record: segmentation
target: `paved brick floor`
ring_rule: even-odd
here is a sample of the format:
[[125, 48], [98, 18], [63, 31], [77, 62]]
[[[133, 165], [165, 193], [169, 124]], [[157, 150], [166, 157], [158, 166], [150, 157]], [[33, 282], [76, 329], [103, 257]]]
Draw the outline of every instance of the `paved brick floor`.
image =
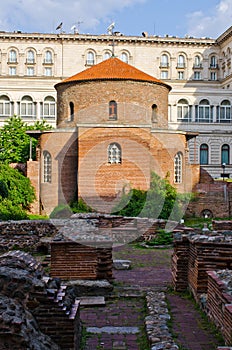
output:
[[[143, 325], [144, 313], [144, 298], [140, 296], [143, 291], [149, 289], [164, 290], [171, 281], [171, 271], [170, 266], [172, 250], [168, 249], [163, 250], [159, 249], [137, 249], [131, 245], [126, 245], [114, 249], [114, 257], [118, 259], [129, 259], [132, 263], [132, 270], [120, 270], [114, 271], [115, 294], [106, 300], [106, 306], [100, 307], [90, 307], [81, 309], [81, 318], [86, 327], [97, 327], [100, 333], [91, 333], [87, 339], [85, 350], [95, 350], [99, 349], [110, 350], [146, 350], [150, 348], [144, 341]], [[168, 295], [171, 311], [173, 318], [173, 330], [177, 337], [177, 341], [181, 344], [183, 350], [216, 350], [218, 344], [217, 341], [209, 331], [205, 331], [201, 325], [199, 313], [195, 310], [194, 305], [190, 300], [184, 299], [177, 295]], [[107, 328], [101, 327], [113, 327], [106, 332]]]

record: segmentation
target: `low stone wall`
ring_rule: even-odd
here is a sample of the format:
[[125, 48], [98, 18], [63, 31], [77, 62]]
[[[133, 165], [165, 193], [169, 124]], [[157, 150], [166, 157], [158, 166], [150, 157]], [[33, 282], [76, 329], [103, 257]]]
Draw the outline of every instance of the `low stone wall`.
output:
[[[24, 252], [18, 251], [13, 251], [0, 256], [0, 305], [9, 304], [9, 313], [6, 313], [7, 306], [0, 307], [0, 327], [3, 332], [2, 334], [0, 330], [0, 348], [1, 346], [1, 341], [12, 349], [40, 348], [46, 350], [68, 350], [79, 349], [81, 326], [80, 328], [79, 305], [74, 296], [66, 295], [66, 286], [62, 286], [58, 279], [51, 279], [45, 276], [41, 265], [30, 255]], [[33, 334], [33, 337], [28, 337], [28, 334]]]
[[49, 239], [47, 243], [45, 238], [50, 238], [55, 236], [59, 230], [48, 220], [23, 220], [21, 221], [14, 221], [0, 222], [0, 253], [3, 253], [13, 249], [25, 250], [29, 252], [38, 252], [43, 249], [45, 252], [49, 250]]
[[207, 312], [209, 316], [221, 331], [225, 340], [225, 345], [231, 345], [232, 343], [232, 288], [232, 270], [220, 270], [218, 271], [208, 271], [208, 281], [207, 304]]

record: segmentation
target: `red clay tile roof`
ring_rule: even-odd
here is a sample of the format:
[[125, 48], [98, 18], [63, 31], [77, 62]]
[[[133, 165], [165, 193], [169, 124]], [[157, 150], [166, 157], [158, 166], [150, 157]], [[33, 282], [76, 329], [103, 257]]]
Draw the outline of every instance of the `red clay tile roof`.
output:
[[144, 81], [163, 85], [170, 89], [172, 88], [165, 83], [159, 80], [152, 76], [147, 74], [115, 57], [112, 57], [106, 60], [105, 60], [100, 63], [89, 68], [68, 78], [57, 84], [57, 85], [65, 83], [82, 81], [101, 80], [125, 80]]

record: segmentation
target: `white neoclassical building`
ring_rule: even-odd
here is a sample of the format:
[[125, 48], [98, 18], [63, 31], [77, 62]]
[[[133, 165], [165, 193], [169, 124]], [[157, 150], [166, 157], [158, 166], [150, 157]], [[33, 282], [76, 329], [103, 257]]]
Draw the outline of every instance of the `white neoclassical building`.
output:
[[231, 65], [232, 51], [232, 26], [217, 39], [186, 37], [182, 38], [171, 36], [149, 36], [146, 32], [138, 36], [125, 36], [117, 32], [110, 35], [68, 34], [64, 33], [54, 34], [27, 33], [17, 32], [0, 32], [0, 126], [12, 115], [18, 115], [29, 124], [37, 120], [45, 120], [54, 126], [56, 125], [56, 92], [54, 85], [66, 78], [108, 58], [113, 54], [125, 62], [165, 82], [172, 87], [169, 97], [169, 129], [200, 133], [197, 137], [189, 140], [189, 158], [192, 163], [200, 163], [214, 178], [218, 178], [224, 173], [232, 176], [232, 69]]

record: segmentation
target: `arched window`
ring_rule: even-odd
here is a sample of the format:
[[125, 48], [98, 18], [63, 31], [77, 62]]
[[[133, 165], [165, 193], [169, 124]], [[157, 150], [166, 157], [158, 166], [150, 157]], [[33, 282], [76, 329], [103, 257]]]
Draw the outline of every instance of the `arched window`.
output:
[[182, 183], [182, 175], [183, 161], [183, 157], [181, 152], [179, 152], [175, 155], [174, 160], [174, 183], [178, 184]]
[[6, 95], [2, 95], [1, 97], [0, 95], [0, 116], [3, 117], [10, 117], [11, 115], [11, 105], [10, 100]]
[[43, 108], [43, 118], [48, 119], [53, 118], [54, 120], [56, 111], [55, 105], [56, 107], [56, 105], [54, 97], [50, 96], [48, 96], [44, 99]]
[[184, 55], [179, 55], [178, 58], [177, 67], [180, 68], [185, 68], [185, 59]]
[[198, 122], [209, 123], [207, 122], [212, 122], [212, 110], [210, 108], [210, 104], [208, 100], [206, 99], [204, 99], [200, 101], [198, 108], [196, 111], [197, 113], [196, 118]]
[[52, 52], [49, 50], [48, 49], [45, 53], [45, 58], [44, 63], [49, 64], [53, 63], [52, 62]]
[[217, 61], [216, 56], [211, 56], [210, 61], [210, 68], [217, 68]]
[[105, 52], [103, 56], [103, 60], [109, 59], [111, 57], [111, 53], [109, 52]]
[[116, 101], [113, 100], [109, 102], [109, 119], [112, 120], [117, 120], [117, 105]]
[[31, 64], [35, 63], [35, 56], [33, 51], [31, 50], [30, 49], [27, 53], [27, 63]]
[[43, 177], [44, 183], [51, 183], [52, 179], [52, 160], [51, 155], [48, 151], [44, 151], [43, 154]]
[[86, 64], [89, 65], [94, 65], [95, 63], [95, 56], [93, 52], [92, 51], [88, 51], [87, 53], [87, 57]]
[[157, 116], [158, 118], [157, 111], [157, 106], [158, 105], [154, 104], [152, 106], [152, 122], [155, 122], [156, 124], [157, 120]]
[[201, 61], [201, 57], [198, 55], [197, 54], [194, 58], [194, 68], [201, 68], [202, 66]]
[[209, 149], [207, 144], [201, 144], [200, 147], [200, 164], [203, 165], [207, 165], [209, 162]]
[[180, 99], [177, 104], [177, 121], [182, 122], [191, 122], [191, 110], [187, 100], [185, 99]]
[[230, 146], [228, 144], [224, 144], [223, 146], [222, 144], [221, 153], [221, 164], [226, 163], [224, 164], [229, 164], [230, 162]]
[[232, 122], [231, 121], [231, 106], [230, 101], [226, 100], [224, 100], [222, 101], [217, 114], [217, 122], [226, 123]]
[[21, 101], [20, 104], [20, 116], [23, 118], [27, 117], [32, 118], [36, 117], [35, 105], [31, 97], [29, 96], [24, 96]]
[[128, 63], [129, 62], [128, 55], [127, 53], [123, 52], [121, 55], [121, 60], [126, 63]]
[[108, 147], [108, 163], [113, 164], [117, 164], [121, 163], [121, 148], [119, 144], [117, 143], [111, 143]]
[[16, 51], [12, 49], [11, 51], [10, 49], [9, 56], [9, 63], [16, 63], [17, 61], [17, 55]]
[[74, 104], [75, 103], [71, 102], [69, 104], [69, 121], [73, 121], [74, 119]]
[[169, 67], [169, 61], [168, 56], [167, 54], [163, 54], [161, 57], [161, 61], [160, 64], [161, 68], [165, 68]]

